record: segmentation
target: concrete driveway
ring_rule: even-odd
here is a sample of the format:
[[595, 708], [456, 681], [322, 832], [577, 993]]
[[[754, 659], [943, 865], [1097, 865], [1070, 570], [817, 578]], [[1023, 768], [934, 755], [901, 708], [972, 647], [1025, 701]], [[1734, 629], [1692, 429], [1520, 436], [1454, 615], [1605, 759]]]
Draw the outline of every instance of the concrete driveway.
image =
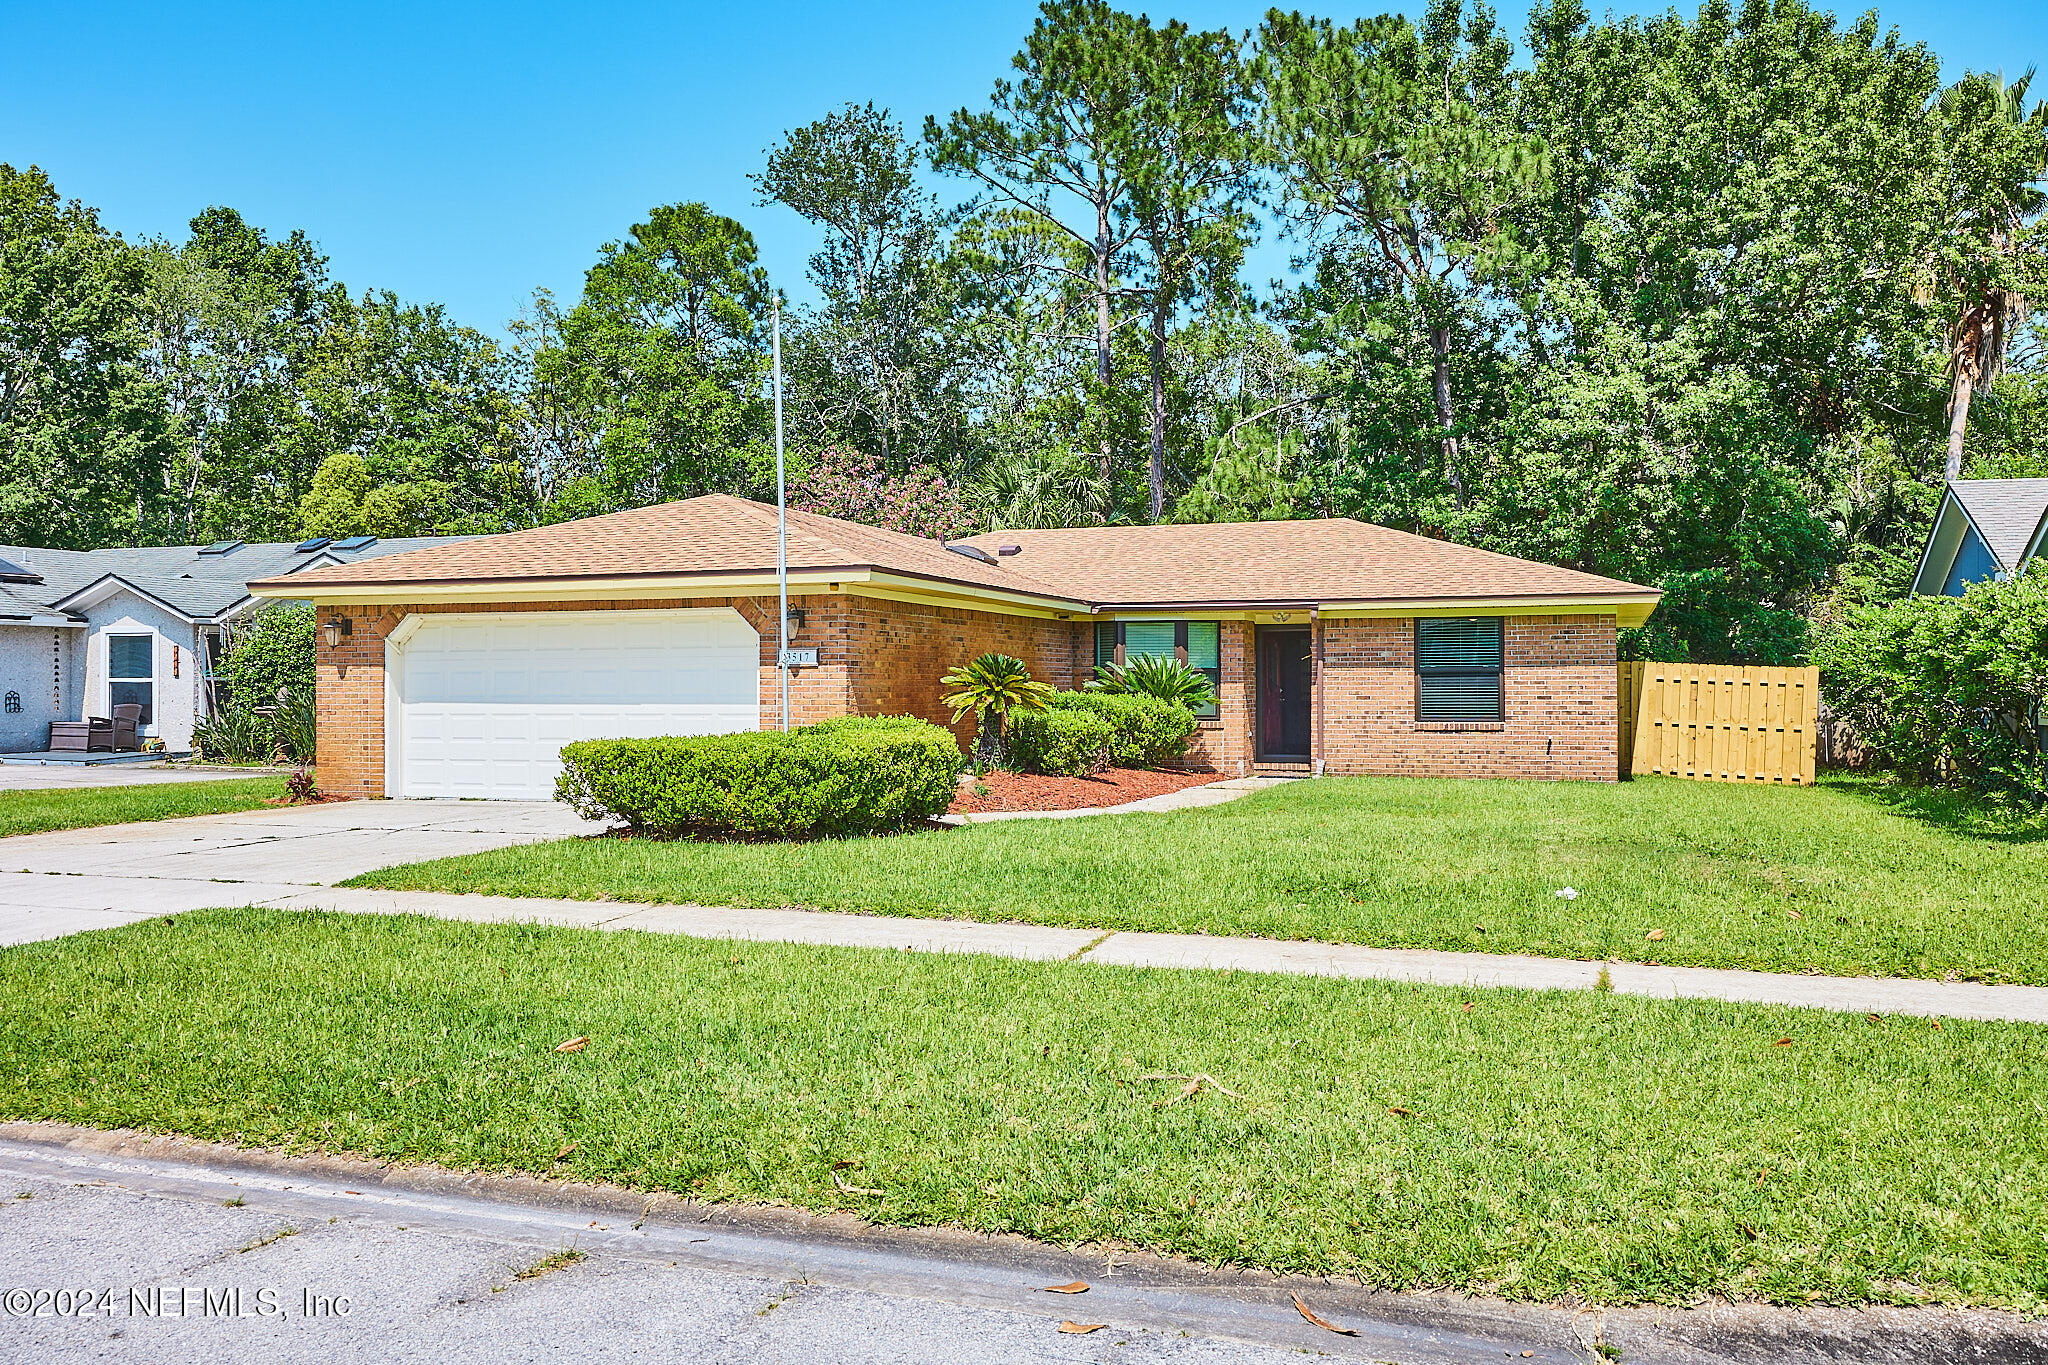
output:
[[288, 807], [0, 838], [0, 944], [23, 942], [208, 906], [267, 902], [394, 864], [466, 854], [600, 830], [556, 802], [360, 801]]
[[160, 764], [127, 764], [93, 765], [57, 763], [0, 763], [0, 791], [109, 787], [235, 779], [264, 776], [287, 771], [279, 768], [253, 768], [189, 767]]

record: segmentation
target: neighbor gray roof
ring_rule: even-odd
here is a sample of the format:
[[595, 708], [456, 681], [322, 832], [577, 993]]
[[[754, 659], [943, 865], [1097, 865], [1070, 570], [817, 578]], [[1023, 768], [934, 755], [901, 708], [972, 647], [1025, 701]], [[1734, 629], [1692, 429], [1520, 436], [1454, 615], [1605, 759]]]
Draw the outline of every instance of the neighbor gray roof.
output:
[[250, 580], [288, 576], [311, 566], [355, 562], [445, 544], [462, 537], [383, 538], [358, 551], [339, 551], [330, 546], [302, 553], [293, 542], [245, 544], [224, 555], [204, 555], [199, 545], [147, 547], [76, 551], [0, 545], [0, 557], [43, 577], [41, 584], [0, 583], [0, 622], [31, 608], [52, 623], [63, 619], [68, 602], [109, 578], [154, 598], [186, 616], [204, 621], [220, 617], [250, 597], [247, 586]]
[[2005, 570], [2016, 571], [2048, 512], [2048, 478], [1959, 480], [1949, 486]]
[[54, 611], [34, 596], [43, 590], [38, 586], [0, 582], [0, 625], [73, 626], [79, 624], [62, 613]]

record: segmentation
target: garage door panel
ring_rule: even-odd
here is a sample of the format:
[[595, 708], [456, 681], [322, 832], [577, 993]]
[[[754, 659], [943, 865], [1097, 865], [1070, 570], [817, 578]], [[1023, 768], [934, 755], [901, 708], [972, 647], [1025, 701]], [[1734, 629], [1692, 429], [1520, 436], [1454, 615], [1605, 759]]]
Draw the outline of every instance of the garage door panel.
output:
[[552, 795], [562, 745], [578, 739], [732, 732], [758, 728], [758, 635], [730, 608], [699, 612], [610, 612], [595, 616], [537, 613], [428, 619], [406, 644], [394, 669], [399, 692], [396, 717], [398, 795], [545, 799]]

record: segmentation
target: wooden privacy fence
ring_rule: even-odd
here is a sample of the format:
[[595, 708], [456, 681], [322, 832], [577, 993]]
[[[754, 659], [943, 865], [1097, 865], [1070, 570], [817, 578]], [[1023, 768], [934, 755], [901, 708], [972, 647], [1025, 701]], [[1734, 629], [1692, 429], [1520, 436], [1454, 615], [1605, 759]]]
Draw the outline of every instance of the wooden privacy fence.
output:
[[1641, 661], [1619, 663], [1620, 775], [1655, 774], [1709, 780], [1779, 783], [1810, 786], [1814, 782], [1819, 688], [1817, 669], [1698, 665]]

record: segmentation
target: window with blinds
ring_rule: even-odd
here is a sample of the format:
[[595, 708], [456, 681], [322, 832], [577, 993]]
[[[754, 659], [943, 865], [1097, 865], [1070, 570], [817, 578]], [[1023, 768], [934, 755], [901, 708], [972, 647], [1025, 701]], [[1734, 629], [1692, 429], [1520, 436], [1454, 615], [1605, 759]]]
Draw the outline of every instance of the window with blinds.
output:
[[1502, 676], [1503, 664], [1503, 618], [1417, 618], [1416, 625], [1417, 720], [1422, 721], [1500, 721], [1504, 719]]
[[148, 635], [109, 635], [108, 643], [109, 708], [132, 704], [139, 708], [138, 723], [144, 725], [153, 724], [153, 656], [155, 637]]
[[[1212, 621], [1166, 621], [1099, 622], [1095, 632], [1095, 662], [1098, 668], [1120, 660], [1124, 662], [1147, 655], [1177, 659], [1202, 674], [1210, 681], [1212, 693], [1220, 693], [1220, 625]], [[1196, 714], [1203, 719], [1215, 719], [1219, 712], [1213, 703]]]

